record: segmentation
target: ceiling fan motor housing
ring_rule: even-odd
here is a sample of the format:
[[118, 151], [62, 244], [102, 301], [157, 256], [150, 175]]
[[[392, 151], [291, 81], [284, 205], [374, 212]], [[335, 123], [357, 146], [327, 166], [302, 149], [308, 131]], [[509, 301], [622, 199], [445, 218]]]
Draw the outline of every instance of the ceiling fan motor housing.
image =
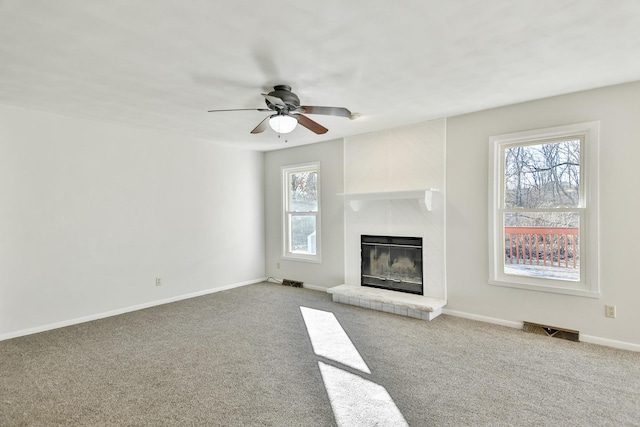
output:
[[[287, 85], [275, 85], [273, 91], [267, 94], [270, 96], [276, 97], [281, 99], [287, 106], [289, 111], [297, 109], [300, 105], [300, 101], [298, 96], [291, 91], [291, 87]], [[265, 99], [267, 106], [271, 109], [277, 109], [277, 107], [267, 99]]]

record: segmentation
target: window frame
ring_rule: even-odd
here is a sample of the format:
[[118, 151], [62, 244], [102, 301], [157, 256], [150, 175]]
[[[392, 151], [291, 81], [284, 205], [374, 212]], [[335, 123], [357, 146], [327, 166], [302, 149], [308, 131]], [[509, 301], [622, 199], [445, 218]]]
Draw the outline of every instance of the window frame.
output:
[[[282, 191], [282, 249], [281, 258], [287, 260], [317, 263], [321, 263], [321, 180], [320, 161], [299, 164], [282, 166], [281, 169]], [[317, 173], [317, 210], [302, 212], [289, 210], [289, 203], [291, 196], [289, 182], [289, 176], [294, 173], [306, 172], [313, 171]], [[311, 254], [297, 253], [290, 250], [291, 237], [290, 218], [297, 215], [302, 216], [306, 216], [310, 215], [315, 217], [316, 229], [316, 254]]]
[[[599, 121], [593, 121], [562, 126], [491, 136], [489, 142], [489, 276], [488, 283], [492, 285], [595, 298], [600, 298], [599, 257], [599, 181], [598, 177]], [[580, 281], [572, 281], [505, 274], [505, 262], [504, 213], [514, 210], [505, 208], [504, 201], [505, 194], [504, 149], [516, 146], [525, 146], [550, 142], [573, 137], [582, 137], [580, 157], [580, 201], [577, 208], [562, 208], [540, 209], [540, 211], [573, 211], [580, 213]]]

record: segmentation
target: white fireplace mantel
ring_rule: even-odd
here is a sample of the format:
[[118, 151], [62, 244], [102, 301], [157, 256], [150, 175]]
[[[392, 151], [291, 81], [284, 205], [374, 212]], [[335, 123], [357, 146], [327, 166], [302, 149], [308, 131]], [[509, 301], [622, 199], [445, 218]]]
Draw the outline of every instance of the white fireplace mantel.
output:
[[350, 193], [338, 193], [337, 196], [343, 196], [346, 202], [348, 202], [351, 208], [354, 212], [358, 212], [362, 208], [363, 202], [375, 200], [417, 199], [421, 207], [422, 207], [428, 211], [432, 211], [432, 196], [434, 192], [439, 192], [439, 189], [431, 188], [427, 189], [409, 190], [376, 192]]

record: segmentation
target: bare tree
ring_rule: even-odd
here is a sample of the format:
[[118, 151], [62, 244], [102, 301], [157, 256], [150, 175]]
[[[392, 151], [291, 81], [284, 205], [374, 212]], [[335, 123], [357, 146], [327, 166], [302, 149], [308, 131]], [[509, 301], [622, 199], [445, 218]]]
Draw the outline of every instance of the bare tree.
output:
[[568, 139], [566, 140], [545, 142], [531, 145], [519, 145], [506, 149], [504, 157], [505, 165], [505, 186], [504, 191], [506, 208], [522, 208], [524, 213], [509, 216], [510, 220], [505, 225], [514, 225], [567, 226], [567, 221], [574, 222], [570, 216], [554, 214], [533, 213], [525, 213], [530, 209], [538, 209], [564, 207], [575, 207], [579, 206], [580, 182], [580, 139]]

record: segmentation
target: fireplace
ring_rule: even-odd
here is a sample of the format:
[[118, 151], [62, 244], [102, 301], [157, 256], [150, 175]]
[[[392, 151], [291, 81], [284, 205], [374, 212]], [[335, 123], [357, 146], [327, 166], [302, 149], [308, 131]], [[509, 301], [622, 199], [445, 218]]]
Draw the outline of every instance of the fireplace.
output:
[[361, 285], [415, 294], [423, 295], [423, 273], [422, 250], [422, 238], [417, 237], [383, 236], [361, 235]]

